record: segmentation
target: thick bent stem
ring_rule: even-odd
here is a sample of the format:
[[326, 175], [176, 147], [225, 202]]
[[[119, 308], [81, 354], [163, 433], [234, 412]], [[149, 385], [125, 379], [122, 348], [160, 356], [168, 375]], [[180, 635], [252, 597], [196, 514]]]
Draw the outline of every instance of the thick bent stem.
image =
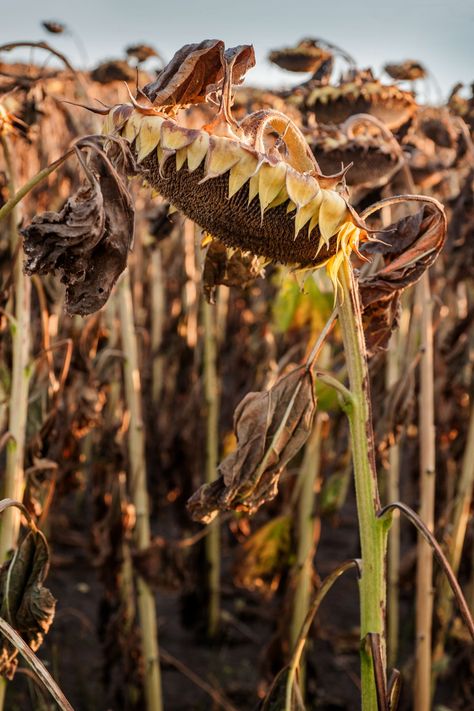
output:
[[349, 419], [361, 549], [362, 571], [359, 583], [360, 591], [361, 682], [363, 711], [378, 711], [377, 689], [373, 662], [368, 634], [378, 635], [380, 640], [380, 651], [384, 674], [386, 665], [385, 640], [385, 609], [386, 601], [385, 554], [388, 526], [387, 521], [383, 522], [376, 517], [380, 507], [375, 462], [368, 369], [358, 290], [350, 262], [346, 259], [339, 273], [341, 287], [337, 295], [339, 321], [342, 333], [351, 393], [351, 402], [345, 408]]

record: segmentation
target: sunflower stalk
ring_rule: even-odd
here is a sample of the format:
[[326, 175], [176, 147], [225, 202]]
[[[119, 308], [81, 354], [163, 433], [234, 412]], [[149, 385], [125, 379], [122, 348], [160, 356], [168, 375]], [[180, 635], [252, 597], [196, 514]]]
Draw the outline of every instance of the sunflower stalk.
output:
[[[24, 468], [24, 458], [30, 372], [29, 366], [30, 336], [31, 284], [23, 272], [21, 256], [18, 251], [19, 237], [17, 229], [18, 217], [17, 211], [14, 206], [9, 213], [11, 250], [14, 274], [14, 317], [11, 321], [12, 351], [12, 367], [8, 422], [9, 438], [6, 447], [6, 464], [2, 485], [2, 498], [12, 499], [22, 501], [25, 483]], [[10, 551], [16, 547], [20, 526], [20, 511], [15, 508], [9, 508], [4, 512], [0, 526], [0, 565], [4, 563]], [[1, 140], [9, 184], [10, 197], [15, 195], [15, 168], [10, 144], [7, 137], [2, 135]], [[6, 689], [6, 681], [3, 677], [0, 681], [0, 709], [3, 709]]]
[[[130, 469], [130, 494], [136, 510], [135, 540], [138, 550], [145, 550], [150, 544], [149, 502], [147, 489], [144, 429], [142, 416], [140, 375], [129, 273], [126, 271], [119, 285], [119, 309], [124, 359], [124, 373], [125, 397], [130, 414], [130, 421], [128, 434]], [[138, 599], [137, 603], [143, 655], [145, 666], [145, 694], [147, 711], [162, 711], [162, 700], [155, 599], [150, 587], [139, 574], [136, 581]]]
[[386, 668], [385, 633], [386, 586], [385, 571], [385, 555], [389, 522], [378, 520], [377, 515], [380, 505], [375, 461], [368, 368], [358, 289], [349, 260], [344, 260], [339, 272], [340, 288], [337, 292], [337, 302], [340, 324], [344, 346], [352, 401], [344, 406], [349, 420], [361, 548], [362, 570], [359, 582], [360, 594], [361, 683], [363, 711], [378, 711], [377, 688], [369, 635], [377, 635], [380, 641], [380, 654], [384, 676]]
[[[218, 456], [218, 428], [219, 406], [219, 391], [217, 369], [217, 342], [216, 333], [215, 310], [208, 302], [202, 301], [202, 312], [204, 336], [204, 356], [203, 369], [206, 410], [206, 483], [212, 483], [217, 476]], [[208, 591], [209, 595], [208, 608], [208, 633], [210, 638], [215, 638], [219, 630], [220, 614], [220, 527], [214, 527], [209, 533], [205, 540], [206, 557], [208, 568]]]
[[[421, 348], [419, 414], [420, 446], [420, 517], [431, 532], [434, 528], [435, 490], [435, 457], [434, 396], [432, 307], [428, 272], [425, 273], [418, 285], [416, 294], [420, 313], [420, 328]], [[419, 711], [428, 711], [431, 707], [432, 686], [431, 681], [432, 657], [431, 651], [433, 603], [433, 551], [420, 534], [417, 549], [416, 625], [415, 679], [414, 690], [414, 707]]]

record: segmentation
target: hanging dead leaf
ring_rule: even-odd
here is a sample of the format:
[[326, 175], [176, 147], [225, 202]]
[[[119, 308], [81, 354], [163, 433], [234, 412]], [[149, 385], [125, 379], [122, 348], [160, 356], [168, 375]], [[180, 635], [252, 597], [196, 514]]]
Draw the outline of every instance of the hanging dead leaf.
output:
[[113, 286], [126, 266], [128, 253], [133, 239], [134, 213], [133, 204], [125, 182], [126, 177], [133, 169], [128, 147], [123, 141], [117, 144], [116, 154], [108, 148], [107, 156], [102, 148], [100, 137], [90, 137], [77, 143], [77, 153], [86, 174], [86, 180], [76, 193], [66, 203], [59, 213], [47, 212], [33, 218], [32, 223], [22, 230], [26, 257], [25, 272], [29, 275], [59, 272], [66, 287], [66, 308], [69, 313], [83, 315], [99, 310], [107, 301]]
[[368, 353], [372, 355], [381, 350], [386, 349], [391, 334], [398, 324], [399, 298], [404, 289], [416, 283], [422, 275], [435, 261], [445, 242], [447, 225], [444, 209], [439, 203], [430, 202], [415, 214], [404, 218], [391, 225], [380, 241], [367, 243], [363, 249], [364, 254], [381, 254], [385, 264], [375, 273], [359, 279], [359, 287], [363, 311], [364, 329]]
[[234, 415], [234, 429], [238, 444], [237, 449], [226, 457], [218, 468], [219, 476], [213, 483], [204, 485], [188, 500], [188, 509], [193, 519], [206, 523], [210, 522], [220, 511], [230, 510], [255, 512], [263, 503], [276, 497], [280, 475], [287, 464], [301, 448], [309, 436], [316, 407], [313, 376], [305, 366], [300, 366], [278, 380], [269, 391], [248, 393], [236, 408]]
[[205, 40], [200, 43], [186, 45], [176, 52], [172, 59], [158, 75], [157, 79], [144, 87], [143, 92], [155, 106], [171, 106], [201, 103], [205, 101], [208, 92], [207, 87], [217, 82], [219, 73], [222, 73], [222, 66], [224, 50], [224, 43], [220, 40]]

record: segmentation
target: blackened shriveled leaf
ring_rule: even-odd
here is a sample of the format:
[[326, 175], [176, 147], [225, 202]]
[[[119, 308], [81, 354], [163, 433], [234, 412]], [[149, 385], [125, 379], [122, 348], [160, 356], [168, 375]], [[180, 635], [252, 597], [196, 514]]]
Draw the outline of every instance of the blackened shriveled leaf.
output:
[[392, 332], [398, 324], [399, 298], [404, 289], [416, 283], [422, 275], [435, 261], [445, 242], [447, 225], [444, 211], [429, 203], [416, 214], [402, 219], [387, 228], [394, 231], [384, 233], [380, 242], [366, 243], [363, 250], [365, 254], [382, 254], [385, 264], [375, 273], [359, 279], [359, 287], [363, 311], [364, 329], [368, 353], [372, 355], [386, 348]]
[[[48, 631], [54, 617], [56, 600], [48, 589], [42, 586], [49, 570], [49, 549], [44, 535], [38, 531], [29, 531], [19, 546], [13, 558], [3, 566], [0, 572], [0, 614], [21, 636], [35, 652], [41, 645], [44, 636]], [[10, 667], [5, 665], [5, 660], [13, 655], [7, 643], [3, 642], [0, 657], [0, 673], [10, 679], [15, 670], [15, 659]]]
[[258, 258], [252, 255], [244, 255], [238, 251], [229, 256], [229, 250], [219, 241], [213, 240], [207, 250], [203, 268], [203, 288], [206, 299], [210, 303], [214, 303], [217, 285], [245, 287], [249, 283], [262, 274], [262, 268]]
[[117, 279], [126, 266], [128, 253], [133, 239], [134, 213], [133, 204], [125, 182], [127, 173], [132, 169], [125, 143], [120, 145], [113, 158], [113, 162], [100, 146], [101, 137], [90, 137], [78, 143], [78, 150], [86, 151], [86, 162], [81, 158], [86, 174], [86, 180], [74, 196], [69, 199], [59, 213], [47, 212], [33, 218], [31, 224], [22, 230], [24, 238], [25, 272], [30, 275], [37, 273], [44, 274], [58, 271], [66, 288], [66, 308], [69, 313], [84, 315], [97, 311], [105, 304]]
[[276, 497], [280, 475], [287, 464], [303, 446], [309, 436], [316, 407], [313, 376], [304, 366], [300, 366], [278, 380], [270, 390], [263, 392], [251, 392], [239, 403], [234, 414], [234, 429], [237, 439], [237, 449], [226, 457], [218, 468], [219, 475], [214, 483], [203, 485], [188, 501], [188, 509], [193, 519], [206, 523], [210, 522], [220, 511], [233, 510], [254, 513], [262, 504]]

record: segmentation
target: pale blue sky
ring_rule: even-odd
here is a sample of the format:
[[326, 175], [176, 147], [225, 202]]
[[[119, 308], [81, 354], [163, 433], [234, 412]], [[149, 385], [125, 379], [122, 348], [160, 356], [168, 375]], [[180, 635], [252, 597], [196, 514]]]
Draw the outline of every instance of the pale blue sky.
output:
[[423, 62], [436, 77], [445, 94], [456, 81], [474, 82], [474, 0], [397, 0], [384, 4], [379, 0], [325, 0], [274, 0], [266, 3], [255, 0], [166, 0], [1, 0], [0, 43], [16, 40], [47, 39], [74, 61], [78, 61], [78, 52], [71, 40], [63, 36], [47, 36], [40, 27], [40, 21], [46, 19], [62, 21], [71, 27], [81, 37], [92, 64], [101, 59], [119, 56], [126, 45], [142, 41], [154, 44], [167, 61], [182, 44], [209, 38], [221, 38], [228, 45], [254, 43], [258, 66], [249, 73], [247, 83], [271, 86], [296, 83], [300, 75], [291, 75], [269, 64], [265, 57], [271, 48], [292, 44], [304, 36], [321, 37], [342, 47], [354, 57], [360, 66], [372, 66], [379, 71], [384, 62], [412, 58]]

